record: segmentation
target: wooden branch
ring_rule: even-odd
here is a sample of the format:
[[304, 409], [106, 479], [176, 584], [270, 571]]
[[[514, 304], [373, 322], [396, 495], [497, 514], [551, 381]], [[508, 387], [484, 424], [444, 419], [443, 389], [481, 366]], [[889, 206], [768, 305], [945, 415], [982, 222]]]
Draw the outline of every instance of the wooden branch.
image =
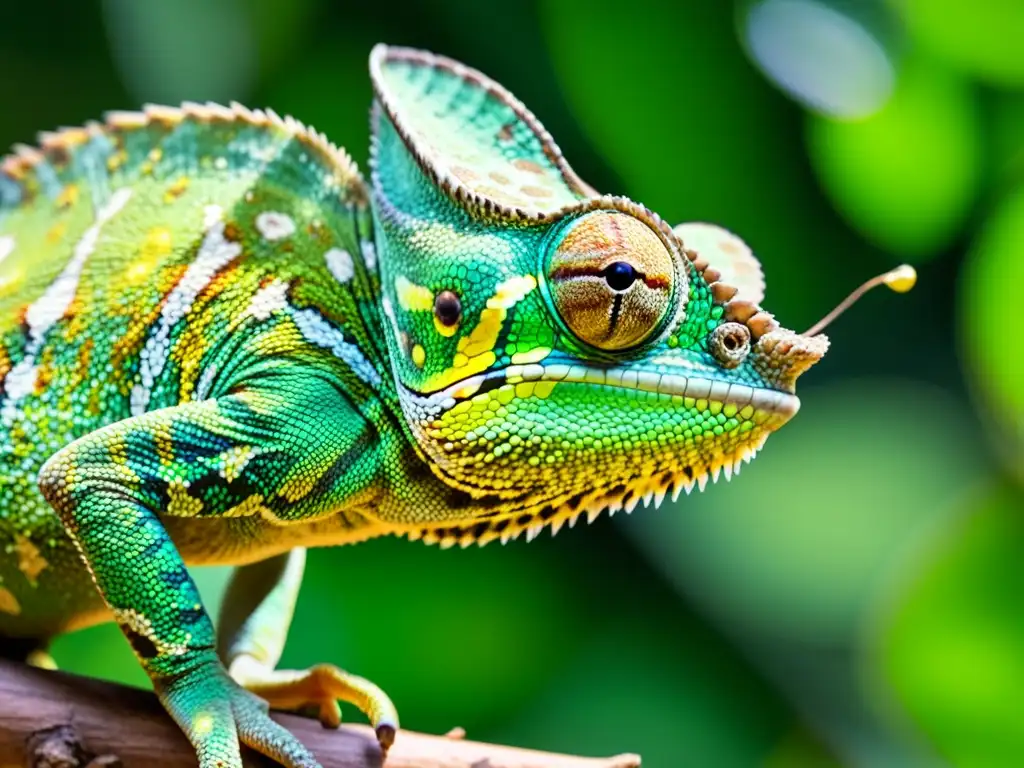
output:
[[[0, 767], [23, 765], [33, 768], [115, 768], [183, 768], [197, 765], [193, 749], [150, 692], [65, 673], [40, 670], [0, 659]], [[389, 754], [385, 768], [634, 768], [641, 764], [638, 755], [624, 755], [608, 758], [581, 758], [463, 740], [457, 731], [447, 736], [433, 736], [402, 730]], [[315, 720], [275, 712], [274, 718], [294, 733], [316, 754], [325, 768], [381, 768], [380, 751], [370, 727], [348, 724], [336, 731], [323, 729]], [[252, 752], [244, 754], [247, 766], [269, 766], [272, 762]]]

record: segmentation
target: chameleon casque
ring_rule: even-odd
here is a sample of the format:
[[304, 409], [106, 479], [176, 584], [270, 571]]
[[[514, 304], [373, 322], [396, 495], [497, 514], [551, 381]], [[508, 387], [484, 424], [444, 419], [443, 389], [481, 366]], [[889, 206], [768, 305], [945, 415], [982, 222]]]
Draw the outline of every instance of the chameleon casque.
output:
[[[8, 653], [44, 666], [49, 637], [100, 621], [117, 621], [167, 709], [194, 745], [203, 768], [240, 765], [240, 741], [289, 766], [316, 766], [314, 756], [266, 714], [269, 708], [317, 707], [325, 725], [340, 722], [339, 699], [366, 711], [385, 750], [395, 736], [398, 714], [385, 693], [368, 681], [326, 664], [303, 671], [276, 670], [303, 571], [305, 547], [344, 544], [390, 533], [448, 546], [512, 539], [676, 493], [735, 470], [798, 410], [794, 381], [826, 352], [827, 339], [782, 329], [763, 309], [761, 267], [740, 240], [711, 225], [669, 226], [639, 203], [598, 193], [576, 176], [536, 117], [500, 85], [452, 60], [419, 51], [377, 45], [371, 55], [373, 144], [369, 184], [344, 151], [292, 119], [242, 107], [190, 104], [108, 114], [104, 122], [42, 135], [38, 148], [18, 147], [0, 166], [0, 629]], [[236, 564], [216, 634], [185, 564]]]

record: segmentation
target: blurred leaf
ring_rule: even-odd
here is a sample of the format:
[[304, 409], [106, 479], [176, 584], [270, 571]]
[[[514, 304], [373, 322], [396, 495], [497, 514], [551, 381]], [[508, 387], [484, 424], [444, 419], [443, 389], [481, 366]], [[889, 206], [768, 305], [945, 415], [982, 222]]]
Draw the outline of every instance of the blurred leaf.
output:
[[1017, 92], [991, 92], [991, 131], [988, 138], [989, 153], [997, 181], [1024, 178], [1024, 94]]
[[761, 768], [842, 768], [843, 764], [804, 728], [793, 728], [763, 764]]
[[675, 631], [676, 621], [650, 612], [627, 625], [615, 626], [575, 644], [573, 655], [554, 675], [547, 688], [522, 714], [502, 729], [511, 741], [551, 750], [582, 751], [591, 755], [606, 755], [628, 751], [642, 754], [644, 768], [676, 768], [680, 766], [748, 767], [760, 765], [786, 727], [785, 714], [768, 706], [754, 678], [738, 674], [714, 646]]
[[139, 101], [176, 105], [183, 101], [213, 101], [224, 103], [234, 100], [245, 101], [256, 74], [257, 62], [252, 26], [240, 0], [177, 0], [173, 2], [137, 2], [133, 0], [103, 0], [102, 6], [114, 56], [126, 86]]
[[594, 146], [625, 182], [624, 192], [647, 204], [672, 223], [697, 220], [718, 223], [743, 236], [767, 268], [769, 305], [777, 312], [802, 310], [800, 325], [820, 312], [814, 301], [824, 243], [828, 244], [830, 262], [839, 270], [851, 244], [816, 194], [799, 141], [798, 111], [769, 86], [743, 55], [737, 40], [732, 10], [727, 3], [666, 3], [646, 12], [625, 13], [617, 0], [596, 0], [581, 13], [577, 4], [550, 0], [541, 3], [541, 18], [554, 68], [568, 103]]
[[369, 150], [369, 118], [372, 93], [368, 71], [368, 56], [372, 44], [359, 38], [340, 40], [339, 44], [310, 50], [289, 68], [286, 74], [271, 83], [264, 91], [264, 99], [282, 114], [289, 114], [320, 131], [336, 144], [345, 148], [367, 175]]
[[568, 564], [557, 557], [559, 543], [549, 539], [522, 546], [444, 551], [395, 539], [383, 539], [345, 548], [311, 551], [304, 587], [282, 664], [302, 668], [318, 662], [333, 662], [373, 680], [392, 696], [408, 727], [442, 733], [457, 724], [472, 730], [524, 705], [574, 653], [586, 627]]
[[260, 70], [265, 73], [273, 72], [282, 67], [285, 61], [302, 50], [303, 44], [310, 36], [310, 27], [318, 5], [317, 0], [247, 0], [245, 7], [252, 27], [259, 56]]
[[626, 527], [664, 571], [711, 610], [747, 632], [818, 645], [850, 642], [885, 570], [920, 525], [936, 518], [962, 486], [982, 474], [981, 449], [960, 403], [924, 383], [864, 380], [806, 393], [800, 416], [769, 439], [764, 453], [729, 484], [709, 488], [706, 493], [682, 498], [675, 509], [640, 516]]
[[808, 147], [812, 161], [825, 190], [839, 210], [868, 240], [904, 258], [920, 260], [936, 255], [959, 234], [974, 201], [981, 173], [981, 136], [976, 104], [969, 86], [960, 77], [935, 64], [919, 59], [904, 63], [892, 98], [881, 110], [868, 118], [846, 122], [811, 116], [808, 120]]
[[999, 438], [1008, 439], [1010, 466], [1024, 477], [1024, 361], [1020, 353], [1021, 346], [1017, 338], [1018, 318], [1014, 291], [1024, 283], [1024, 188], [1020, 187], [1002, 200], [985, 224], [969, 252], [960, 284], [960, 314], [962, 326], [962, 345], [969, 373], [988, 410], [990, 420]]
[[72, 672], [148, 689], [151, 684], [119, 629], [114, 623], [106, 623], [59, 636], [53, 642], [51, 652], [59, 668]]
[[1024, 518], [1021, 514], [1024, 498], [1006, 486], [987, 489], [962, 507], [965, 514], [935, 537], [895, 595], [893, 612], [882, 626], [879, 666], [919, 726], [953, 765], [963, 768], [992, 768], [1024, 764], [1024, 710], [1021, 706], [1020, 685], [1024, 677], [1024, 613], [1021, 609], [1024, 592]]
[[852, 3], [841, 0], [741, 0], [739, 13], [741, 32], [753, 59], [780, 88], [812, 110], [840, 118], [864, 117], [877, 110], [891, 94], [894, 78], [893, 55], [889, 49], [894, 43], [893, 24], [883, 0], [862, 0]]
[[1020, 46], [1024, 36], [1024, 4], [1017, 0], [973, 0], [966, 2], [959, 0], [893, 0], [896, 7], [900, 8], [909, 31], [923, 47], [939, 54], [966, 72], [995, 84], [1012, 86], [1024, 83], [1024, 49]]

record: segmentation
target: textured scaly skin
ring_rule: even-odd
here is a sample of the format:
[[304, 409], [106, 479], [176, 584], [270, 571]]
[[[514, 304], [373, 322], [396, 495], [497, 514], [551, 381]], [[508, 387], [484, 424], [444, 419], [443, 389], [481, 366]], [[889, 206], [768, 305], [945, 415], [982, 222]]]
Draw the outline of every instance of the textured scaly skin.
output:
[[[380, 46], [372, 53], [374, 156], [370, 188], [345, 153], [293, 120], [241, 108], [191, 105], [109, 115], [104, 123], [41, 136], [39, 149], [19, 148], [0, 169], [0, 586], [0, 633], [39, 664], [48, 638], [74, 627], [117, 620], [169, 712], [193, 741], [202, 766], [240, 765], [239, 740], [288, 765], [316, 765], [304, 747], [266, 716], [267, 702], [284, 708], [318, 705], [325, 724], [338, 723], [338, 699], [353, 701], [370, 715], [386, 748], [398, 727], [394, 707], [373, 684], [326, 664], [304, 672], [275, 670], [301, 577], [305, 549], [394, 533], [447, 546], [514, 537], [657, 498], [732, 472], [797, 410], [794, 380], [824, 353], [828, 342], [787, 332], [757, 306], [763, 291], [760, 268], [738, 238], [702, 224], [671, 229], [637, 202], [599, 195], [575, 175], [536, 119], [503, 88], [457, 63], [424, 53]], [[185, 563], [238, 564], [217, 635], [185, 567]]]

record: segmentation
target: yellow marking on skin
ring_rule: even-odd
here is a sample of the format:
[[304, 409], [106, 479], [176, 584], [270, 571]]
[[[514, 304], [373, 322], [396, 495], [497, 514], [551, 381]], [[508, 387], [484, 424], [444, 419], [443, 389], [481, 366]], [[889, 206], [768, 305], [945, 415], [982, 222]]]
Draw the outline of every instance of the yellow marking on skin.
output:
[[51, 227], [50, 227], [45, 236], [48, 244], [57, 244], [65, 237], [67, 230], [67, 225], [66, 221], [58, 221]]
[[553, 381], [542, 381], [537, 381], [534, 390], [534, 396], [545, 399], [549, 396], [557, 384], [559, 382]]
[[164, 257], [171, 253], [172, 247], [171, 230], [166, 227], [154, 227], [148, 231], [139, 252], [139, 256], [125, 274], [125, 281], [130, 284], [138, 284], [148, 278], [159, 265]]
[[110, 460], [115, 464], [121, 466], [126, 465], [128, 461], [127, 452], [127, 445], [125, 441], [121, 440], [117, 440], [112, 443], [108, 450]]
[[79, 200], [80, 192], [77, 184], [72, 183], [65, 186], [57, 196], [54, 202], [58, 208], [65, 209], [74, 205]]
[[459, 340], [451, 367], [428, 378], [424, 385], [430, 390], [441, 389], [467, 377], [486, 370], [496, 362], [496, 355], [493, 350], [507, 315], [507, 311], [537, 287], [537, 281], [532, 275], [510, 277], [498, 285], [493, 296], [489, 298], [476, 326], [470, 333]]
[[18, 269], [9, 274], [0, 276], [0, 296], [7, 296], [17, 291], [20, 287], [24, 278], [24, 270]]
[[213, 718], [208, 714], [203, 713], [194, 718], [192, 726], [192, 732], [196, 735], [205, 735], [211, 732], [213, 728], [214, 722]]
[[531, 275], [511, 277], [497, 286], [495, 295], [487, 301], [487, 307], [493, 309], [507, 309], [511, 308], [534, 289], [537, 285], [536, 279]]
[[110, 156], [107, 161], [108, 171], [113, 172], [124, 165], [128, 159], [128, 152], [122, 149]]
[[41, 556], [40, 551], [29, 538], [20, 533], [15, 536], [15, 549], [18, 559], [18, 568], [30, 583], [34, 586], [40, 573], [47, 568], [49, 564], [47, 560]]
[[16, 616], [21, 614], [21, 607], [13, 593], [4, 587], [0, 587], [0, 612]]
[[552, 351], [550, 347], [537, 347], [533, 349], [525, 352], [517, 352], [511, 356], [511, 363], [518, 365], [532, 363], [536, 363], [546, 358]]
[[417, 368], [422, 368], [425, 362], [425, 351], [423, 346], [419, 344], [415, 344], [412, 348], [411, 353], [411, 357], [412, 361]]
[[152, 434], [158, 458], [163, 465], [171, 465], [174, 460], [174, 447], [169, 425], [163, 424], [154, 426]]
[[182, 196], [187, 189], [190, 183], [190, 179], [183, 175], [173, 182], [164, 195], [164, 203], [170, 204]]
[[515, 393], [518, 398], [527, 398], [532, 396], [536, 386], [534, 382], [523, 382], [515, 385]]
[[217, 457], [221, 466], [220, 473], [228, 482], [232, 482], [239, 477], [250, 460], [259, 452], [254, 448], [250, 446], [236, 446], [223, 452]]
[[436, 316], [433, 319], [435, 330], [441, 335], [445, 337], [451, 337], [457, 332], [460, 324], [459, 323], [449, 326], [444, 325]]
[[193, 497], [189, 494], [187, 485], [181, 480], [172, 480], [168, 485], [168, 492], [169, 500], [166, 513], [176, 517], [194, 517], [199, 515], [203, 509], [203, 505], [200, 499]]
[[401, 275], [395, 279], [395, 291], [400, 306], [407, 311], [433, 311], [434, 295], [428, 288], [414, 284]]
[[264, 497], [260, 494], [254, 494], [249, 496], [241, 502], [223, 513], [223, 517], [241, 517], [252, 516], [258, 514], [264, 514], [265, 509], [263, 505]]
[[278, 492], [279, 496], [290, 502], [296, 502], [306, 497], [314, 488], [319, 478], [319, 475], [315, 477], [305, 472], [304, 473], [290, 477], [282, 484]]

